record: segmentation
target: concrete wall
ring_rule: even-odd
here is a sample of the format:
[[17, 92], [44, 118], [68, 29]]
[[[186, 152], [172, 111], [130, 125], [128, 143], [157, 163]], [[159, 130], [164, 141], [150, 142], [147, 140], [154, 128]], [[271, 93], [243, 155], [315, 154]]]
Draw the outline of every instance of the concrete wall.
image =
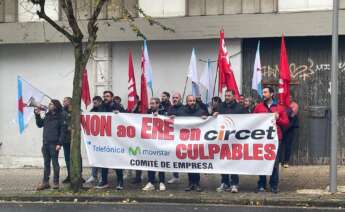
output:
[[[42, 143], [42, 130], [37, 128], [33, 120], [21, 136], [19, 133], [16, 120], [17, 115], [16, 112], [17, 85], [16, 76], [20, 75], [47, 94], [53, 98], [62, 100], [64, 96], [71, 96], [74, 64], [73, 53], [71, 46], [67, 44], [39, 44], [34, 45], [0, 45], [0, 95], [2, 99], [0, 106], [0, 141], [2, 144], [0, 147], [0, 167], [41, 166], [43, 164], [40, 150]], [[62, 156], [63, 152], [59, 154]]]
[[[29, 166], [39, 167], [42, 166], [43, 162], [40, 150], [42, 143], [42, 130], [37, 128], [33, 120], [23, 134], [19, 135], [16, 119], [16, 106], [17, 89], [16, 76], [20, 75], [33, 84], [52, 97], [61, 100], [65, 96], [70, 96], [72, 92], [73, 69], [74, 64], [73, 59], [73, 52], [70, 44], [32, 44], [30, 45], [0, 45], [0, 95], [2, 99], [0, 106], [0, 148], [0, 168], [9, 168]], [[154, 82], [154, 93], [158, 94], [163, 91], [178, 91], [182, 92], [186, 76], [192, 48], [196, 48], [198, 58], [206, 59], [208, 57], [213, 60], [217, 59], [218, 40], [192, 40], [188, 41], [153, 41], [148, 43], [150, 59], [152, 63]], [[110, 48], [112, 48], [112, 64], [109, 68], [112, 73], [112, 87], [115, 94], [122, 97], [124, 104], [127, 102], [128, 60], [128, 49], [132, 48], [133, 52], [138, 93], [140, 90], [140, 56], [141, 42], [118, 42], [110, 44]], [[236, 78], [241, 85], [241, 55], [238, 54], [231, 59]], [[241, 39], [228, 39], [226, 42], [231, 55], [241, 52]], [[97, 76], [94, 63], [90, 62], [88, 66], [89, 75], [89, 79], [92, 95], [97, 91], [94, 88]], [[200, 62], [198, 64], [199, 73], [203, 71], [204, 64]], [[63, 158], [63, 152], [60, 152], [61, 165], [64, 165]], [[84, 150], [84, 165], [88, 165]], [[107, 45], [103, 44], [101, 48], [106, 52]], [[190, 84], [188, 84], [188, 89], [186, 93], [190, 93]], [[103, 54], [97, 54], [99, 58]]]
[[[215, 60], [217, 59], [218, 43], [218, 39], [208, 40], [195, 40], [173, 41], [154, 41], [148, 42], [149, 54], [153, 71], [153, 83], [154, 95], [157, 96], [163, 91], [171, 92], [176, 91], [183, 93], [184, 85], [188, 69], [192, 48], [196, 48], [196, 54], [197, 58], [206, 60], [208, 58]], [[124, 104], [126, 104], [127, 98], [127, 91], [128, 49], [129, 47], [133, 49], [133, 58], [135, 71], [137, 90], [140, 91], [140, 77], [141, 71], [140, 67], [141, 51], [142, 42], [122, 42], [113, 44], [113, 89], [116, 94], [120, 94]], [[240, 87], [242, 81], [241, 76], [241, 55], [239, 54], [231, 58], [232, 65], [236, 79]], [[241, 39], [228, 39], [226, 43], [231, 56], [241, 51]], [[204, 63], [198, 61], [198, 71], [200, 77], [204, 67]], [[186, 94], [191, 94], [191, 85], [189, 81]], [[214, 70], [216, 67], [215, 63], [213, 63]]]
[[278, 4], [279, 6], [279, 12], [299, 11], [303, 11], [322, 10], [329, 10], [332, 8], [333, 2], [332, 0], [279, 0]]
[[167, 0], [139, 0], [138, 3], [140, 8], [142, 8], [145, 13], [153, 17], [164, 17], [181, 16], [185, 16], [186, 13], [185, 6], [186, 5], [185, 0], [173, 0], [175, 1]]
[[[26, 0], [18, 0], [18, 21], [21, 22], [26, 22], [41, 21], [36, 13], [39, 9], [39, 6], [35, 5], [34, 5], [30, 2]], [[53, 20], [58, 20], [59, 16], [59, 11], [58, 0], [46, 0], [46, 4], [45, 11], [48, 16]]]

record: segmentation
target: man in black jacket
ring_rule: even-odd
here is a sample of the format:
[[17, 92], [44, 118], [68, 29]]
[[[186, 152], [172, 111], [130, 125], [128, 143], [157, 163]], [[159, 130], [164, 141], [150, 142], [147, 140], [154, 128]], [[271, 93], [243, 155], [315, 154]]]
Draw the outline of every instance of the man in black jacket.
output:
[[70, 157], [71, 133], [71, 120], [72, 102], [72, 98], [70, 97], [65, 97], [63, 101], [63, 113], [64, 119], [65, 135], [65, 139], [63, 143], [64, 156], [67, 170], [67, 175], [66, 179], [63, 180], [62, 183], [70, 183]]
[[[101, 97], [99, 96], [94, 96], [92, 100], [93, 102], [93, 108], [89, 111], [92, 112], [103, 112], [104, 110], [102, 106], [103, 105], [103, 101]], [[91, 171], [91, 175], [86, 181], [87, 184], [90, 184], [98, 181], [98, 172], [99, 168], [95, 167], [92, 167]]]
[[159, 110], [163, 110], [162, 111], [161, 113], [166, 116], [169, 109], [171, 106], [170, 97], [170, 93], [165, 91], [163, 93], [162, 91], [161, 97], [160, 106]]
[[[217, 116], [219, 114], [242, 114], [247, 113], [243, 107], [243, 106], [236, 102], [235, 95], [234, 97], [234, 92], [231, 90], [227, 90], [225, 93], [225, 101], [220, 104], [218, 108], [218, 111], [214, 112], [213, 116]], [[221, 183], [220, 187], [216, 188], [217, 192], [222, 192], [231, 189], [229, 190], [233, 193], [237, 193], [238, 192], [239, 180], [239, 175], [231, 175], [231, 182], [228, 174], [222, 174], [221, 177]]]
[[[174, 93], [172, 97], [172, 104], [168, 110], [167, 113], [168, 116], [173, 117], [178, 116], [182, 116], [183, 114], [183, 106], [182, 102], [181, 95], [180, 93]], [[168, 184], [178, 183], [179, 181], [179, 173], [175, 172], [174, 171], [173, 176], [168, 182]]]
[[58, 190], [59, 186], [59, 176], [60, 168], [58, 160], [58, 154], [60, 150], [65, 138], [64, 119], [62, 112], [62, 107], [61, 103], [57, 100], [53, 99], [49, 104], [48, 111], [43, 118], [41, 117], [40, 110], [36, 108], [34, 111], [35, 112], [36, 124], [39, 128], [43, 128], [43, 141], [42, 152], [44, 160], [44, 168], [43, 179], [42, 183], [37, 188], [37, 190], [41, 190], [45, 189], [50, 188], [49, 181], [50, 174], [51, 170], [50, 166], [52, 161], [54, 174], [53, 183], [53, 188]]
[[[151, 98], [150, 101], [150, 108], [147, 113], [149, 114], [153, 114], [154, 116], [161, 115], [165, 115], [163, 111], [164, 110], [160, 110], [160, 99], [158, 98]], [[155, 183], [155, 171], [148, 171], [148, 182], [142, 190], [145, 191], [150, 191], [155, 190], [154, 181]], [[159, 189], [160, 191], [164, 191], [166, 190], [165, 181], [165, 174], [164, 172], [160, 172], [158, 173], [159, 177]]]
[[[183, 112], [183, 116], [189, 116], [200, 117], [204, 119], [207, 119], [208, 113], [207, 111], [200, 108], [199, 105], [196, 104], [196, 100], [195, 96], [191, 95], [188, 95], [186, 98], [187, 105], [184, 107]], [[186, 191], [190, 191], [195, 190], [199, 192], [203, 191], [202, 190], [200, 186], [200, 174], [198, 173], [188, 173], [189, 185], [185, 190]]]
[[202, 100], [202, 96], [200, 95], [198, 95], [194, 98], [196, 98], [196, 103], [199, 107], [200, 108], [203, 110], [208, 111], [208, 105], [203, 102]]
[[[127, 112], [136, 114], [140, 114], [141, 113], [140, 110], [140, 100], [138, 95], [137, 94], [134, 98], [135, 100], [135, 104], [134, 106], [130, 111], [127, 107]], [[135, 170], [135, 175], [134, 179], [132, 179], [131, 183], [134, 184], [140, 184], [142, 181], [142, 171], [140, 170]]]
[[[102, 104], [103, 111], [98, 111], [101, 112], [114, 112], [116, 113], [121, 112], [125, 112], [125, 111], [121, 105], [113, 101], [113, 93], [110, 91], [104, 91], [103, 94], [103, 106]], [[109, 187], [108, 182], [108, 168], [102, 168], [102, 171], [101, 176], [102, 174], [101, 180], [97, 186], [95, 187], [98, 188], [105, 188]], [[117, 180], [117, 184], [116, 189], [119, 190], [123, 190], [123, 170], [121, 169], [116, 169]]]

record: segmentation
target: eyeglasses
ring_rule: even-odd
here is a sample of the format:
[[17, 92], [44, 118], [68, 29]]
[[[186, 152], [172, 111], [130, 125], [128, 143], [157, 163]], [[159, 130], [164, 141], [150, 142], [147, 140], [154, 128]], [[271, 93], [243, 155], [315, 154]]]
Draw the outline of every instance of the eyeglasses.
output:
[[110, 95], [106, 95], [104, 96], [103, 97], [103, 98], [112, 97]]

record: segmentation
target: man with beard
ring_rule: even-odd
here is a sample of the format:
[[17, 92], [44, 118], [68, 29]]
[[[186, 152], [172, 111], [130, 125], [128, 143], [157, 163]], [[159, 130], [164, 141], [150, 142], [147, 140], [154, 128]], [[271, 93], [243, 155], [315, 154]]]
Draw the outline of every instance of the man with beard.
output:
[[170, 93], [165, 91], [166, 92], [162, 92], [161, 97], [160, 110], [162, 110], [162, 112], [165, 116], [167, 113], [167, 112], [169, 109], [171, 105], [170, 98]]
[[[102, 108], [103, 101], [101, 97], [100, 96], [96, 96], [92, 98], [93, 104], [93, 108], [89, 111], [92, 112], [103, 112], [103, 106]], [[91, 184], [92, 183], [97, 182], [98, 174], [98, 170], [100, 169], [96, 167], [92, 167], [91, 171], [91, 175], [86, 181], [87, 184]]]
[[[220, 104], [217, 110], [214, 114], [212, 115], [216, 117], [219, 114], [242, 114], [246, 113], [245, 109], [238, 103], [237, 104], [234, 94], [235, 93], [231, 90], [227, 90], [225, 93], [225, 101]], [[220, 187], [216, 188], [217, 192], [222, 192], [227, 190], [230, 188], [231, 193], [236, 193], [238, 192], [239, 182], [239, 175], [238, 175], [233, 174], [230, 176], [231, 180], [230, 182], [229, 175], [227, 174], [222, 174], [221, 177], [221, 183]]]
[[[147, 113], [149, 114], [153, 114], [155, 116], [160, 115], [164, 115], [161, 109], [160, 111], [160, 102], [159, 98], [151, 98], [150, 101], [150, 108]], [[145, 191], [150, 191], [155, 190], [154, 181], [155, 183], [155, 171], [148, 171], [148, 182], [142, 190]], [[165, 181], [165, 174], [164, 172], [160, 172], [158, 173], [159, 177], [159, 189], [160, 191], [164, 191], [166, 190]]]
[[[187, 105], [184, 108], [183, 112], [183, 116], [187, 116], [200, 117], [204, 119], [207, 119], [208, 113], [206, 110], [201, 109], [197, 103], [196, 102], [196, 97], [192, 95], [188, 95], [186, 98]], [[201, 192], [202, 190], [200, 186], [200, 174], [198, 173], [188, 173], [189, 185], [185, 190], [186, 191], [190, 191], [194, 190], [198, 192]]]
[[201, 95], [198, 95], [194, 98], [196, 98], [196, 103], [199, 107], [199, 108], [203, 110], [208, 111], [208, 105], [203, 102], [202, 99]]
[[[103, 103], [102, 108], [103, 106], [103, 112], [113, 112], [117, 113], [121, 112], [125, 112], [121, 105], [113, 101], [113, 92], [109, 91], [104, 91], [103, 94]], [[102, 168], [101, 177], [102, 175], [101, 180], [97, 186], [95, 187], [98, 188], [105, 188], [109, 187], [108, 182], [108, 168]], [[117, 184], [116, 189], [119, 190], [123, 190], [123, 170], [119, 169], [116, 169], [117, 180]]]
[[[181, 94], [176, 92], [176, 93], [173, 94], [172, 99], [172, 104], [168, 110], [167, 114], [169, 115], [167, 116], [174, 118], [172, 117], [181, 116], [183, 115], [183, 106], [181, 96]], [[177, 173], [173, 173], [173, 177], [168, 181], [168, 184], [172, 184], [180, 182], [179, 181], [179, 173], [175, 172]]]
[[[253, 113], [273, 113], [275, 114], [279, 143], [281, 143], [282, 137], [282, 128], [286, 128], [289, 124], [289, 120], [283, 106], [275, 104], [273, 100], [274, 92], [273, 88], [266, 86], [263, 89], [263, 102], [259, 103], [254, 109]], [[274, 166], [272, 174], [270, 178], [270, 189], [272, 193], [278, 193], [279, 173], [279, 164], [280, 148], [280, 144], [279, 146]], [[257, 192], [264, 192], [266, 188], [266, 176], [259, 176], [258, 186], [257, 188]]]
[[213, 97], [212, 98], [212, 99], [208, 106], [208, 113], [211, 114], [212, 114], [217, 111], [220, 106], [220, 105], [222, 102], [221, 98], [217, 96]]
[[[141, 113], [140, 110], [140, 105], [141, 103], [138, 95], [137, 95], [134, 97], [135, 103], [134, 107], [130, 111], [127, 107], [127, 112], [136, 114], [140, 114]], [[140, 170], [135, 170], [135, 175], [134, 179], [132, 179], [131, 183], [134, 184], [140, 184], [142, 181], [142, 171]]]

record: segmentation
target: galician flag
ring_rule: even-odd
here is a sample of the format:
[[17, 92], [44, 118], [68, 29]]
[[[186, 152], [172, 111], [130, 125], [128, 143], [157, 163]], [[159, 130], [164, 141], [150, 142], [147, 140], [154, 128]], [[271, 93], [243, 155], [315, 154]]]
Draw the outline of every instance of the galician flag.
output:
[[262, 98], [262, 75], [260, 53], [260, 41], [258, 41], [256, 53], [255, 58], [254, 66], [253, 70], [252, 85], [252, 89], [257, 91], [258, 95]]
[[33, 105], [39, 105], [43, 100], [46, 95], [19, 76], [17, 76], [17, 85], [18, 89], [17, 102], [17, 111], [19, 130], [20, 134], [24, 133], [23, 132], [34, 115], [34, 109]]
[[143, 54], [144, 58], [143, 59], [144, 61], [143, 66], [142, 68], [144, 69], [147, 86], [150, 88], [151, 91], [151, 95], [153, 96], [153, 86], [152, 73], [152, 69], [149, 57], [147, 45], [147, 41], [145, 39], [144, 41], [144, 49]]
[[197, 66], [195, 53], [195, 49], [193, 48], [189, 65], [189, 70], [187, 76], [192, 82], [192, 95], [196, 96], [199, 95], [200, 95], [199, 88], [199, 83], [197, 70]]
[[200, 85], [201, 85], [205, 88], [206, 92], [203, 98], [203, 99], [206, 103], [210, 101], [212, 98], [213, 94], [213, 90], [212, 81], [214, 81], [214, 74], [211, 73], [211, 64], [209, 58], [205, 64], [204, 69], [204, 70], [200, 78]]

